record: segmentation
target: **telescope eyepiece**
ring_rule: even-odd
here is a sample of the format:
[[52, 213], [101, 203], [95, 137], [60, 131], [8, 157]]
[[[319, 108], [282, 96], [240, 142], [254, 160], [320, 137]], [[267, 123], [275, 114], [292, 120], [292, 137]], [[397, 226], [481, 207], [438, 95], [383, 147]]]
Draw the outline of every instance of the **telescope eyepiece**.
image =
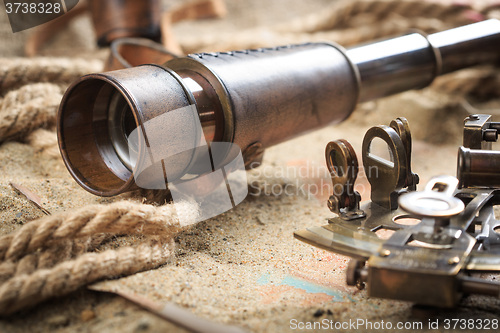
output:
[[147, 142], [140, 140], [128, 140], [135, 129], [142, 132], [144, 123], [167, 112], [188, 106], [192, 103], [182, 84], [182, 79], [164, 68], [154, 65], [147, 65], [129, 69], [120, 70], [104, 73], [86, 75], [70, 86], [63, 98], [58, 113], [58, 140], [63, 159], [68, 169], [77, 182], [89, 192], [102, 196], [111, 196], [136, 189], [133, 172], [139, 162], [148, 152]]

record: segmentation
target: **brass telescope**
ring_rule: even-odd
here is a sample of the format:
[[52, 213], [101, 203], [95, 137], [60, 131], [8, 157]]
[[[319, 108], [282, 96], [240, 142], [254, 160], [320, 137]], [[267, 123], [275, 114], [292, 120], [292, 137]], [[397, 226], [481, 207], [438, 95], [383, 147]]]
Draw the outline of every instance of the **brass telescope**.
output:
[[[262, 157], [264, 149], [314, 129], [342, 121], [350, 115], [358, 102], [363, 102], [409, 90], [427, 87], [436, 76], [482, 63], [497, 61], [500, 57], [500, 21], [489, 20], [429, 35], [414, 32], [398, 37], [359, 46], [346, 50], [336, 44], [316, 43], [228, 52], [194, 54], [169, 61], [162, 65], [145, 65], [133, 68], [84, 76], [71, 85], [64, 96], [58, 112], [58, 136], [60, 149], [67, 168], [78, 183], [89, 192], [103, 196], [110, 196], [137, 189], [134, 178], [134, 169], [139, 161], [131, 160], [127, 139], [135, 128], [144, 131], [145, 123], [169, 112], [187, 107], [195, 107], [206, 142], [227, 142], [236, 144], [241, 148], [246, 165], [256, 166]], [[188, 165], [196, 164], [197, 155], [193, 152], [179, 157], [175, 164], [176, 170], [167, 177], [169, 182], [181, 178]], [[164, 132], [165, 142], [171, 141], [173, 133]], [[139, 160], [146, 147], [137, 147]], [[183, 120], [177, 132], [182, 133]]]

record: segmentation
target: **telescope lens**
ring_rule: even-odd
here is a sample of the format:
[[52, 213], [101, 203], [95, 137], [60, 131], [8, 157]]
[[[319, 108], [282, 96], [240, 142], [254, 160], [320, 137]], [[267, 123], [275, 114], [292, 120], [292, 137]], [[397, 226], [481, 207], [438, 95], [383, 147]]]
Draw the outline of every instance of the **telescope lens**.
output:
[[116, 153], [125, 166], [131, 171], [132, 171], [137, 161], [135, 157], [138, 155], [138, 143], [133, 140], [129, 141], [128, 139], [131, 134], [137, 127], [132, 110], [121, 93], [115, 90], [110, 98], [108, 118], [108, 129], [111, 141]]

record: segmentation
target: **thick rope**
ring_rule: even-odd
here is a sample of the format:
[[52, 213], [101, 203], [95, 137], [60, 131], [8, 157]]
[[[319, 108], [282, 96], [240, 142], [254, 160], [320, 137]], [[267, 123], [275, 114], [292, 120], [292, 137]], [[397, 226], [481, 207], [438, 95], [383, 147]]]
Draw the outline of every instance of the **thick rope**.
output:
[[64, 240], [54, 246], [42, 249], [42, 251], [31, 253], [23, 257], [18, 261], [12, 260], [8, 260], [0, 263], [0, 284], [17, 275], [30, 274], [39, 269], [44, 269], [51, 268], [58, 263], [74, 258], [84, 253], [92, 251], [96, 249], [100, 245], [112, 237], [108, 234], [98, 234], [96, 236], [73, 240]]
[[36, 83], [23, 86], [22, 88], [8, 92], [4, 98], [0, 100], [0, 143], [5, 140], [22, 136], [39, 127], [54, 125], [56, 113], [62, 97], [62, 89], [58, 85], [50, 83]]
[[44, 126], [54, 125], [56, 113], [66, 86], [82, 75], [102, 70], [103, 62], [99, 60], [93, 60], [58, 58], [36, 58], [32, 59], [22, 58], [0, 58], [0, 97], [4, 96], [0, 100], [0, 142], [21, 137], [35, 129]]
[[[70, 212], [45, 217], [28, 223], [16, 231], [0, 238], [0, 313], [5, 315], [35, 304], [45, 299], [66, 294], [86, 284], [105, 278], [111, 278], [153, 268], [165, 263], [171, 256], [173, 235], [197, 221], [198, 211], [196, 204], [187, 203], [169, 204], [158, 207], [126, 201], [122, 201], [107, 205], [92, 205]], [[96, 249], [113, 235], [138, 235], [146, 239], [135, 247], [123, 247], [118, 250], [109, 250], [99, 253], [85, 253]]]
[[56, 58], [47, 58], [41, 57], [39, 58], [0, 58], [0, 94], [5, 94], [6, 91], [17, 88], [30, 83], [43, 82], [49, 82], [53, 84], [69, 84], [81, 76], [89, 73], [101, 71], [103, 67], [103, 61], [94, 59], [90, 60], [82, 59]]
[[168, 262], [172, 254], [173, 242], [155, 242], [143, 244], [136, 247], [126, 247], [115, 250], [109, 250], [99, 253], [86, 253], [73, 260], [63, 262], [50, 269], [39, 269], [31, 274], [25, 274], [17, 276], [0, 285], [0, 314], [8, 315], [21, 309], [32, 306], [48, 298], [64, 295], [76, 290], [82, 286], [106, 278], [113, 278], [155, 268]]
[[276, 30], [286, 32], [311, 32], [325, 31], [337, 29], [344, 29], [348, 27], [360, 27], [360, 23], [356, 16], [363, 16], [363, 24], [376, 21], [379, 22], [391, 16], [398, 16], [403, 18], [428, 17], [438, 18], [443, 22], [447, 22], [447, 25], [459, 25], [470, 23], [470, 19], [466, 15], [466, 13], [473, 10], [469, 5], [454, 3], [448, 4], [418, 0], [400, 1], [387, 0], [383, 1], [378, 0], [376, 1], [343, 1], [335, 3], [324, 11], [310, 15], [276, 27]]
[[122, 201], [107, 205], [91, 205], [66, 213], [48, 216], [26, 224], [16, 231], [0, 238], [0, 260], [16, 260], [43, 247], [62, 240], [90, 236], [100, 233], [123, 234], [158, 235], [167, 238], [171, 237], [187, 225], [196, 218], [198, 211], [194, 204], [180, 203], [175, 206], [170, 204], [157, 207], [126, 201]]

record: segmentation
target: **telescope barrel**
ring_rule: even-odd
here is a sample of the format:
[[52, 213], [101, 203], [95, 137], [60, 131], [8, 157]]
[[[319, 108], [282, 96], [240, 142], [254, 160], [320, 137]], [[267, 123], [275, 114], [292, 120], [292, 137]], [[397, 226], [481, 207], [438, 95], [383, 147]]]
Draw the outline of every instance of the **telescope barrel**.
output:
[[[241, 51], [195, 54], [172, 60], [162, 65], [145, 65], [134, 68], [84, 76], [70, 86], [63, 98], [58, 114], [58, 134], [60, 149], [67, 168], [79, 184], [92, 193], [103, 196], [109, 196], [137, 189], [134, 179], [134, 170], [146, 154], [148, 124], [155, 120], [161, 132], [163, 127], [165, 140], [155, 150], [172, 149], [179, 136], [195, 145], [219, 141], [234, 143], [241, 148], [246, 164], [257, 165], [264, 149], [314, 129], [342, 121], [350, 115], [359, 101], [367, 101], [412, 89], [422, 88], [430, 84], [436, 76], [487, 61], [497, 61], [500, 55], [500, 21], [490, 20], [426, 36], [418, 32], [345, 50], [339, 46], [327, 43], [312, 43]], [[168, 181], [179, 179], [190, 165], [196, 164], [197, 152], [181, 155], [169, 168]], [[169, 117], [168, 124], [163, 116], [174, 111], [196, 109], [203, 132], [190, 138], [187, 130], [192, 124], [189, 117]], [[137, 127], [146, 137], [146, 146], [133, 148], [128, 145], [128, 138]], [[136, 159], [131, 158], [131, 149], [135, 151]]]
[[394, 38], [353, 48], [347, 51], [347, 55], [359, 70], [361, 82], [360, 102], [364, 102], [409, 90], [427, 87], [433, 80], [437, 76], [479, 64], [498, 60], [500, 49], [499, 41], [500, 31], [500, 22], [493, 19], [433, 34], [427, 36], [417, 32]]

